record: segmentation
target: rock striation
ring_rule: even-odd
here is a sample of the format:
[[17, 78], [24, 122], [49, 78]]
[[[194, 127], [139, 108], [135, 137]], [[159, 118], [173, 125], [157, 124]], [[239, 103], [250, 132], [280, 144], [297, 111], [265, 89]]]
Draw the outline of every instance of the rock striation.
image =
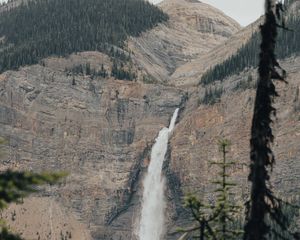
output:
[[[168, 123], [170, 117], [175, 109], [183, 105], [186, 96], [184, 91], [166, 86], [98, 78], [93, 79], [88, 76], [70, 76], [63, 69], [73, 64], [85, 64], [87, 58], [92, 67], [101, 67], [102, 63], [107, 64], [105, 56], [99, 53], [89, 52], [71, 56], [67, 59], [55, 58], [45, 60], [43, 65], [36, 65], [23, 68], [18, 71], [8, 71], [0, 76], [0, 113], [1, 135], [8, 140], [7, 157], [1, 160], [1, 168], [12, 168], [22, 170], [45, 171], [68, 171], [69, 175], [64, 184], [53, 188], [40, 196], [47, 197], [65, 211], [69, 211], [72, 218], [79, 219], [88, 229], [93, 239], [107, 239], [113, 235], [122, 236], [126, 239], [131, 239], [133, 224], [109, 227], [124, 210], [130, 211], [136, 184], [145, 161], [147, 162], [148, 151], [159, 130]], [[128, 215], [125, 222], [132, 222], [133, 217]], [[30, 231], [26, 231], [24, 236], [31, 239]], [[58, 237], [60, 229], [54, 229], [59, 232], [52, 232]], [[41, 211], [48, 205], [41, 205]], [[46, 220], [41, 223], [48, 224]], [[45, 214], [44, 218], [50, 217]]]
[[[229, 139], [231, 143], [228, 159], [238, 162], [231, 173], [233, 179], [237, 184], [235, 200], [243, 205], [249, 196], [248, 183], [247, 179], [249, 172], [250, 133], [255, 95], [256, 68], [230, 77], [224, 82], [215, 84], [224, 88], [224, 93], [219, 102], [214, 105], [198, 105], [194, 103], [203, 96], [203, 90], [200, 90], [189, 98], [182, 118], [178, 124], [170, 143], [169, 172], [173, 178], [180, 179], [179, 184], [175, 184], [175, 190], [169, 192], [170, 206], [169, 210], [171, 223], [169, 233], [175, 232], [175, 226], [184, 224], [186, 217], [185, 213], [178, 202], [178, 194], [196, 193], [203, 199], [211, 200], [214, 189], [210, 183], [217, 177], [217, 169], [211, 166], [210, 162], [220, 160], [222, 156], [219, 150], [218, 141], [223, 138]], [[300, 100], [299, 96], [300, 84], [300, 57], [293, 57], [283, 61], [282, 66], [287, 70], [289, 84], [277, 83], [280, 97], [276, 99], [275, 105], [278, 112], [273, 126], [275, 138], [275, 142], [273, 146], [276, 162], [272, 175], [272, 184], [277, 195], [289, 201], [299, 199], [300, 193], [300, 163], [299, 159], [300, 149], [300, 115], [299, 108]], [[239, 87], [241, 82], [246, 82], [250, 73], [253, 77], [252, 86], [245, 88]], [[172, 189], [174, 184], [171, 180], [168, 189]], [[171, 234], [169, 239], [175, 239]]]
[[[6, 157], [1, 158], [0, 169], [67, 171], [69, 175], [61, 185], [48, 187], [38, 194], [28, 199], [21, 205], [13, 205], [4, 213], [10, 225], [29, 239], [58, 239], [62, 236], [80, 240], [136, 240], [142, 190], [141, 180], [150, 161], [149, 152], [160, 129], [168, 124], [175, 109], [180, 107], [179, 122], [170, 141], [167, 160], [164, 164], [164, 171], [167, 178], [168, 224], [168, 234], [165, 239], [177, 239], [172, 233], [178, 225], [186, 224], [186, 213], [181, 206], [181, 198], [185, 193], [196, 190], [203, 196], [208, 196], [212, 189], [209, 182], [215, 175], [215, 171], [209, 167], [209, 160], [219, 159], [217, 143], [218, 137], [226, 137], [232, 141], [230, 157], [239, 162], [233, 174], [242, 190], [242, 198], [247, 198], [248, 148], [250, 124], [254, 98], [254, 81], [242, 88], [250, 75], [255, 79], [255, 70], [251, 69], [210, 87], [223, 87], [224, 92], [220, 101], [213, 106], [198, 104], [205, 91], [197, 82], [205, 70], [232, 55], [256, 30], [261, 20], [243, 29], [233, 20], [209, 5], [193, 0], [166, 0], [159, 5], [171, 17], [167, 23], [158, 25], [138, 38], [129, 38], [127, 51], [131, 53], [137, 77], [137, 81], [122, 81], [111, 78], [92, 77], [84, 74], [72, 75], [66, 69], [89, 63], [92, 69], [112, 69], [112, 62], [107, 55], [97, 52], [75, 53], [67, 57], [54, 57], [43, 60], [40, 64], [21, 68], [17, 71], [8, 71], [0, 75], [0, 136], [7, 138]], [[283, 64], [289, 74], [289, 85], [279, 84], [281, 98], [277, 99], [278, 119], [275, 123], [276, 141], [274, 146], [277, 158], [277, 164], [274, 170], [274, 184], [282, 195], [299, 195], [300, 103], [300, 57], [286, 59]], [[35, 219], [31, 223], [25, 219]]]
[[158, 25], [157, 27], [143, 34], [138, 38], [133, 38], [128, 41], [128, 45], [131, 50], [138, 66], [146, 71], [150, 75], [161, 82], [172, 82], [172, 74], [181, 66], [201, 56], [214, 48], [226, 40], [235, 33], [241, 29], [239, 24], [215, 8], [207, 4], [196, 1], [182, 0], [166, 0], [158, 4], [160, 8], [169, 15], [170, 19], [167, 23]]

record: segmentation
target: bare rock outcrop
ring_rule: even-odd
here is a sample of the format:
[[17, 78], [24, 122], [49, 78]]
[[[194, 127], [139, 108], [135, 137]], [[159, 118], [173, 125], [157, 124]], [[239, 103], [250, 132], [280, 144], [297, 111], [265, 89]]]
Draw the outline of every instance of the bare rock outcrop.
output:
[[[199, 105], [199, 100], [204, 94], [204, 89], [197, 85], [202, 73], [207, 69], [230, 56], [251, 37], [261, 20], [241, 30], [236, 22], [211, 6], [194, 0], [166, 0], [159, 5], [171, 17], [167, 23], [158, 25], [138, 38], [129, 39], [127, 49], [131, 54], [138, 77], [137, 81], [121, 81], [111, 78], [94, 77], [82, 74], [73, 74], [65, 70], [89, 63], [91, 68], [99, 70], [103, 66], [110, 71], [112, 64], [110, 57], [98, 52], [86, 52], [73, 54], [65, 58], [52, 57], [43, 60], [40, 64], [24, 67], [17, 71], [8, 71], [0, 75], [0, 135], [8, 140], [5, 158], [1, 158], [0, 169], [67, 171], [69, 175], [61, 185], [47, 188], [21, 205], [12, 205], [5, 214], [11, 226], [29, 239], [58, 239], [61, 235], [83, 240], [96, 239], [111, 240], [123, 240], [136, 239], [135, 232], [140, 208], [141, 180], [149, 161], [149, 153], [154, 140], [160, 129], [168, 124], [175, 108], [182, 107], [178, 124], [170, 141], [170, 147], [164, 169], [167, 178], [168, 222], [168, 232], [173, 232], [176, 226], [185, 221], [181, 206], [182, 194], [198, 190], [204, 196], [212, 191], [209, 182], [216, 174], [207, 161], [219, 159], [217, 143], [218, 137], [226, 137], [232, 141], [230, 157], [239, 162], [233, 174], [242, 190], [242, 197], [246, 197], [249, 131], [254, 97], [254, 88], [241, 89], [237, 87], [251, 74], [255, 76], [254, 69], [214, 84], [225, 89], [220, 102], [212, 106]], [[277, 101], [279, 115], [275, 126], [276, 138], [275, 149], [278, 162], [274, 171], [274, 183], [281, 194], [299, 193], [300, 96], [300, 58], [291, 58], [283, 62], [289, 74], [289, 85], [279, 85], [281, 97]], [[32, 217], [34, 221], [31, 228], [25, 220]], [[49, 223], [53, 228], [49, 235]], [[173, 235], [165, 238], [173, 240]], [[38, 226], [40, 231], [33, 231]]]
[[[134, 223], [133, 211], [138, 205], [133, 203], [137, 185], [147, 160], [149, 149], [157, 134], [162, 127], [167, 125], [170, 117], [175, 109], [184, 103], [186, 96], [182, 90], [161, 85], [145, 84], [137, 82], [121, 81], [110, 78], [93, 78], [83, 75], [70, 76], [64, 69], [74, 64], [89, 62], [93, 68], [101, 67], [101, 63], [112, 65], [107, 58], [100, 53], [91, 52], [73, 55], [68, 58], [53, 58], [44, 60], [43, 65], [35, 65], [23, 68], [18, 71], [9, 71], [0, 75], [0, 120], [1, 128], [0, 135], [8, 140], [6, 156], [1, 162], [1, 169], [10, 168], [22, 170], [44, 171], [65, 171], [70, 174], [62, 186], [53, 187], [40, 196], [57, 202], [59, 208], [70, 213], [71, 218], [77, 219], [93, 239], [117, 239], [121, 236], [125, 239], [132, 239]], [[31, 239], [35, 237], [30, 230], [23, 232], [24, 237]], [[55, 228], [53, 234], [58, 237], [62, 228]], [[46, 229], [47, 221], [41, 221], [41, 230]], [[58, 221], [59, 216], [54, 215], [53, 222]], [[119, 217], [123, 223], [118, 222]]]
[[[228, 159], [238, 162], [231, 173], [234, 180], [237, 184], [235, 200], [243, 205], [249, 195], [248, 183], [247, 179], [249, 172], [249, 142], [255, 95], [255, 83], [256, 69], [242, 74], [229, 77], [226, 82], [216, 83], [224, 87], [224, 93], [220, 101], [214, 105], [195, 105], [194, 103], [203, 96], [203, 89], [190, 97], [185, 113], [176, 128], [170, 144], [170, 150], [169, 170], [176, 179], [180, 179], [179, 184], [175, 188], [175, 197], [179, 193], [183, 195], [191, 192], [199, 194], [200, 198], [210, 200], [214, 189], [211, 183], [217, 176], [217, 169], [209, 163], [220, 160], [221, 156], [218, 145], [218, 141], [223, 138], [229, 139], [232, 143], [228, 155]], [[277, 195], [287, 200], [295, 199], [300, 196], [300, 146], [300, 114], [299, 109], [300, 99], [299, 95], [300, 87], [300, 57], [286, 59], [282, 64], [287, 71], [289, 84], [277, 83], [280, 96], [276, 99], [277, 117], [274, 122], [274, 128], [275, 142], [273, 146], [276, 159], [276, 164], [272, 176], [272, 185]], [[176, 219], [179, 223], [184, 220], [184, 214], [180, 212], [176, 214], [174, 206], [181, 207], [175, 202], [174, 191], [169, 193], [173, 207], [170, 211], [170, 218]], [[252, 87], [246, 89], [238, 87], [240, 83], [246, 81], [250, 73], [253, 77]], [[174, 225], [171, 226], [170, 233], [175, 230]], [[169, 189], [173, 188], [171, 183]]]
[[177, 86], [186, 87], [190, 87], [194, 86], [198, 84], [203, 74], [212, 67], [222, 62], [227, 59], [231, 56], [235, 54], [252, 36], [259, 29], [259, 25], [263, 22], [263, 17], [258, 19], [258, 20], [244, 28], [235, 34], [228, 38], [228, 39], [209, 51], [192, 60], [189, 62], [178, 67], [171, 77], [170, 83]]

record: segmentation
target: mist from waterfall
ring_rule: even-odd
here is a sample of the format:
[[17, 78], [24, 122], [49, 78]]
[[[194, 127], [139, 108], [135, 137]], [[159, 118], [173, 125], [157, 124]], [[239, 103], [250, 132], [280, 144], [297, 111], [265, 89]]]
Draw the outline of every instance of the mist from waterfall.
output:
[[164, 231], [164, 222], [165, 224], [164, 215], [166, 204], [164, 194], [164, 190], [165, 182], [164, 178], [162, 174], [162, 168], [166, 153], [167, 152], [169, 136], [174, 128], [175, 124], [178, 114], [179, 109], [176, 109], [174, 113], [170, 123], [169, 128], [164, 128], [160, 131], [155, 143], [152, 148], [151, 155], [151, 159], [146, 176], [143, 183], [144, 187], [141, 217], [139, 229], [139, 240], [159, 240], [163, 237]]

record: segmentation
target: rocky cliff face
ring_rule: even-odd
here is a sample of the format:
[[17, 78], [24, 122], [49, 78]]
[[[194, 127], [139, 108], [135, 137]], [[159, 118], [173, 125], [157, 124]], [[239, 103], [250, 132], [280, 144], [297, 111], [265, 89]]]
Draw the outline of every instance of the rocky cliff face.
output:
[[[1, 105], [0, 109], [1, 135], [9, 141], [7, 158], [2, 161], [2, 168], [12, 168], [39, 171], [48, 170], [69, 172], [69, 176], [63, 185], [49, 190], [42, 196], [49, 195], [50, 201], [56, 200], [60, 208], [69, 209], [73, 218], [79, 219], [88, 227], [93, 239], [106, 239], [106, 236], [119, 235], [127, 239], [131, 239], [133, 224], [124, 224], [118, 227], [118, 231], [109, 232], [109, 226], [123, 212], [132, 209], [132, 200], [142, 167], [147, 160], [148, 151], [158, 131], [167, 124], [175, 108], [182, 106], [185, 100], [185, 93], [181, 90], [160, 85], [146, 85], [136, 82], [119, 81], [112, 79], [92, 79], [87, 76], [68, 76], [62, 69], [78, 61], [83, 64], [86, 58], [94, 68], [100, 67], [105, 57], [99, 53], [84, 53], [64, 59], [48, 59], [43, 66], [37, 65], [24, 68], [16, 72], [7, 72], [1, 75], [0, 87], [1, 91]], [[56, 239], [59, 234], [55, 228], [51, 234], [52, 239]], [[40, 232], [41, 239], [46, 239], [46, 232]], [[126, 218], [126, 222], [132, 222], [131, 215]], [[33, 235], [25, 235], [31, 239]]]
[[[170, 218], [176, 219], [180, 225], [184, 219], [184, 212], [174, 195], [189, 193], [197, 193], [201, 198], [210, 199], [214, 189], [210, 183], [217, 177], [217, 169], [211, 166], [210, 162], [220, 160], [221, 156], [218, 145], [220, 139], [225, 138], [231, 140], [231, 146], [227, 158], [238, 163], [232, 171], [232, 178], [237, 184], [235, 200], [242, 205], [247, 200], [249, 192], [247, 179], [249, 172], [248, 166], [249, 162], [249, 144], [251, 124], [255, 95], [254, 87], [256, 76], [256, 70], [250, 70], [242, 74], [233, 76], [220, 83], [216, 83], [217, 87], [223, 86], [224, 93], [219, 102], [212, 106], [198, 105], [196, 100], [203, 97], [204, 90], [200, 89], [191, 96], [182, 117], [175, 130], [170, 146], [169, 168], [168, 173], [180, 180], [180, 184], [175, 185], [175, 190], [168, 193], [174, 208], [170, 208]], [[286, 59], [282, 64], [288, 73], [288, 85], [281, 83], [276, 84], [280, 95], [276, 100], [277, 117], [274, 121], [275, 142], [273, 147], [276, 158], [276, 164], [272, 176], [272, 183], [277, 195], [288, 200], [294, 199], [300, 196], [299, 176], [300, 168], [299, 160], [300, 148], [300, 115], [299, 108], [300, 100], [299, 96], [300, 84], [300, 57]], [[247, 82], [250, 73], [254, 80], [246, 87], [237, 87]], [[174, 232], [175, 228], [171, 224], [170, 233]], [[168, 189], [172, 189], [173, 185], [171, 181]]]
[[[217, 63], [231, 54], [252, 34], [252, 27], [241, 30], [237, 23], [209, 5], [189, 0], [166, 0], [159, 6], [171, 16], [169, 22], [158, 26], [140, 37], [127, 41], [139, 77], [137, 81], [120, 81], [110, 78], [105, 79], [82, 75], [73, 76], [64, 70], [89, 63], [93, 69], [100, 69], [102, 64], [109, 70], [112, 65], [109, 56], [96, 52], [86, 52], [72, 55], [66, 58], [47, 58], [39, 65], [25, 67], [17, 71], [9, 71], [0, 75], [0, 136], [7, 138], [6, 157], [1, 160], [1, 169], [12, 168], [22, 170], [60, 170], [69, 172], [68, 178], [59, 186], [49, 187], [39, 194], [26, 200], [24, 204], [10, 207], [5, 214], [11, 226], [29, 239], [62, 239], [61, 236], [80, 240], [85, 239], [124, 240], [135, 239], [136, 223], [140, 215], [141, 181], [149, 161], [149, 153], [154, 140], [160, 129], [167, 125], [175, 108], [181, 107], [179, 122], [170, 143], [170, 148], [164, 170], [167, 177], [168, 221], [168, 233], [172, 232], [178, 224], [184, 222], [184, 212], [180, 206], [182, 195], [197, 188], [203, 195], [212, 189], [208, 183], [215, 174], [209, 167], [208, 160], [218, 159], [219, 155], [216, 143], [220, 135], [232, 140], [231, 155], [232, 159], [240, 161], [233, 174], [242, 186], [247, 186], [248, 138], [255, 90], [237, 88], [237, 83], [246, 81], [250, 72], [235, 76], [221, 83], [226, 92], [219, 103], [213, 106], [198, 105], [198, 100], [204, 95], [204, 89], [195, 86], [199, 75], [207, 68]], [[290, 74], [289, 85], [280, 85], [282, 97], [278, 99], [279, 116], [275, 125], [277, 137], [275, 147], [278, 164], [275, 170], [275, 184], [284, 193], [299, 193], [299, 151], [300, 125], [299, 112], [300, 58], [291, 58], [284, 63]], [[172, 234], [165, 239], [177, 239]], [[145, 74], [149, 75], [149, 80], [142, 79]], [[30, 222], [25, 219], [35, 219]]]
[[[209, 89], [223, 88], [223, 95], [216, 105], [204, 105], [200, 103], [205, 93], [205, 89], [200, 85], [190, 92], [189, 100], [185, 106], [185, 110], [172, 138], [170, 145], [169, 167], [166, 173], [170, 175], [169, 190], [169, 197], [172, 206], [169, 211], [171, 219], [178, 221], [177, 225], [184, 224], [185, 214], [178, 200], [178, 195], [193, 192], [198, 193], [201, 198], [211, 199], [212, 187], [210, 183], [216, 176], [216, 169], [210, 166], [209, 162], [217, 160], [221, 158], [217, 143], [220, 138], [228, 138], [232, 143], [229, 154], [229, 158], [237, 162], [236, 168], [232, 170], [233, 179], [238, 183], [236, 200], [243, 204], [249, 195], [247, 177], [249, 173], [249, 144], [250, 132], [255, 93], [255, 82], [257, 78], [256, 69], [248, 69], [241, 73], [205, 87]], [[276, 101], [275, 105], [278, 111], [273, 127], [275, 137], [274, 150], [276, 158], [276, 165], [272, 175], [272, 181], [276, 194], [285, 199], [299, 199], [300, 191], [298, 182], [300, 177], [299, 172], [300, 166], [299, 162], [300, 122], [299, 101], [300, 80], [300, 57], [292, 57], [281, 62], [283, 68], [287, 70], [289, 85], [277, 83], [280, 97]], [[178, 86], [192, 88], [193, 85], [198, 84], [204, 71], [221, 62], [230, 56], [247, 41], [262, 22], [262, 17], [252, 24], [246, 27], [207, 53], [176, 69], [172, 76], [172, 83]], [[287, 12], [290, 17], [298, 14], [300, 1], [294, 1]], [[174, 226], [172, 222], [169, 233], [174, 232]], [[187, 75], [193, 69], [197, 70], [191, 74]], [[171, 234], [168, 239], [174, 239]], [[298, 217], [298, 227], [300, 222]]]

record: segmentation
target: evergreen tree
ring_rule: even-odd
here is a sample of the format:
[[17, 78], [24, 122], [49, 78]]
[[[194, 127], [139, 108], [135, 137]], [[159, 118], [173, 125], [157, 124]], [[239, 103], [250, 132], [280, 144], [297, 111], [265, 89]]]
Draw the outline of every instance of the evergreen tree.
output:
[[[190, 211], [192, 215], [193, 221], [194, 221], [198, 222], [192, 227], [187, 229], [180, 229], [179, 232], [182, 232], [195, 234], [193, 238], [202, 240], [206, 239], [210, 239], [217, 240], [215, 233], [211, 227], [211, 223], [215, 218], [216, 220], [217, 216], [212, 214], [211, 210], [211, 206], [207, 206], [202, 203], [197, 197], [191, 194], [190, 194], [185, 197], [184, 203], [184, 207], [188, 208]], [[199, 235], [196, 234], [199, 232]]]
[[220, 88], [216, 87], [208, 87], [210, 88], [205, 88], [205, 90], [204, 97], [199, 100], [199, 104], [212, 105], [213, 105], [218, 102], [219, 102], [223, 94], [223, 89], [221, 86]]
[[[199, 83], [203, 85], [211, 84], [216, 81], [224, 81], [228, 77], [234, 74], [238, 74], [244, 70], [250, 68], [256, 67], [259, 63], [259, 48], [261, 40], [260, 32], [255, 31], [249, 41], [240, 48], [235, 54], [231, 56], [223, 62], [213, 67], [203, 74]], [[287, 28], [293, 31], [287, 31], [283, 29], [279, 29], [277, 39], [278, 44], [275, 51], [279, 59], [283, 59], [290, 56], [295, 55], [299, 55], [300, 51], [300, 17], [297, 15], [291, 15], [287, 17], [286, 24]], [[296, 0], [291, 0], [289, 1], [285, 1], [285, 4], [288, 8]]]
[[197, 234], [193, 237], [201, 240], [208, 239], [225, 240], [236, 239], [243, 232], [238, 227], [236, 223], [236, 217], [240, 215], [240, 206], [234, 204], [232, 197], [233, 194], [231, 190], [236, 184], [229, 182], [229, 169], [237, 163], [233, 162], [228, 162], [227, 159], [228, 148], [230, 143], [228, 140], [224, 139], [219, 142], [220, 149], [222, 153], [222, 161], [216, 162], [211, 162], [212, 165], [216, 165], [220, 168], [219, 179], [211, 182], [217, 186], [215, 191], [216, 195], [216, 200], [214, 204], [210, 205], [204, 205], [196, 196], [189, 194], [185, 199], [184, 206], [189, 209], [192, 215], [192, 219], [198, 223], [188, 229], [181, 229], [181, 232], [199, 232], [199, 235]]
[[105, 78], [109, 75], [108, 74], [105, 68], [104, 69], [104, 65], [102, 63], [100, 72], [97, 73], [99, 74], [96, 74], [103, 78]]
[[[27, 172], [17, 172], [8, 170], [0, 173], [0, 211], [6, 208], [8, 204], [13, 203], [18, 203], [25, 197], [29, 194], [37, 191], [35, 186], [46, 184], [53, 184], [58, 182], [61, 178], [66, 175], [62, 173], [43, 173], [39, 174]], [[16, 234], [10, 233], [3, 220], [0, 218], [0, 240], [23, 240], [20, 236]], [[0, 139], [0, 145], [2, 145], [6, 142]]]
[[215, 234], [218, 240], [230, 240], [237, 239], [238, 236], [241, 235], [242, 231], [233, 227], [235, 227], [236, 217], [239, 216], [240, 210], [241, 207], [235, 204], [232, 198], [233, 194], [232, 189], [236, 184], [229, 181], [229, 168], [236, 164], [234, 161], [228, 162], [227, 157], [228, 149], [230, 142], [226, 139], [224, 139], [219, 142], [220, 149], [222, 153], [222, 161], [218, 162], [212, 162], [213, 165], [217, 165], [220, 169], [219, 176], [219, 180], [213, 182], [217, 187], [216, 192], [217, 194], [216, 199], [216, 203], [213, 209], [217, 217], [214, 221], [215, 226], [214, 229]]
[[117, 58], [123, 61], [128, 61], [131, 57], [122, 50], [125, 46], [125, 42], [128, 36], [139, 36], [142, 32], [152, 28], [159, 23], [167, 20], [168, 16], [155, 6], [146, 1], [136, 0], [37, 0], [32, 1], [27, 1], [15, 8], [8, 11], [4, 11], [0, 13], [0, 37], [5, 36], [5, 40], [0, 42], [0, 72], [12, 69], [16, 69], [21, 66], [34, 64], [38, 63], [41, 59], [52, 55], [65, 56], [74, 52], [87, 51], [101, 51], [108, 54], [113, 58]]
[[249, 179], [252, 185], [251, 187], [250, 200], [246, 207], [248, 208], [246, 221], [244, 239], [247, 240], [267, 240], [272, 233], [280, 237], [280, 233], [275, 230], [267, 221], [267, 217], [278, 226], [283, 231], [288, 230], [288, 220], [282, 210], [282, 206], [283, 202], [279, 199], [275, 197], [268, 183], [270, 179], [269, 172], [269, 168], [274, 167], [275, 159], [271, 146], [274, 140], [271, 126], [272, 120], [271, 116], [276, 115], [276, 110], [272, 105], [274, 98], [278, 95], [273, 80], [278, 79], [284, 81], [285, 73], [284, 71], [280, 74], [277, 69], [281, 69], [276, 59], [275, 52], [275, 48], [278, 31], [277, 30], [279, 25], [278, 20], [283, 10], [282, 3], [277, 3], [273, 0], [266, 0], [266, 5], [265, 22], [261, 27], [261, 32], [262, 38], [259, 67], [258, 71], [259, 75], [252, 124], [250, 145], [251, 147], [251, 152], [250, 156], [251, 160]]
[[131, 81], [135, 79], [136, 77], [135, 73], [133, 72], [132, 71], [130, 67], [128, 70], [127, 70], [121, 60], [119, 64], [116, 59], [115, 61], [114, 59], [111, 74], [111, 76], [119, 80], [126, 80]]
[[[38, 174], [26, 172], [14, 172], [9, 170], [0, 174], [0, 211], [7, 207], [8, 204], [13, 203], [18, 203], [25, 197], [30, 193], [36, 192], [36, 187], [34, 186], [45, 184], [53, 184], [57, 182], [65, 174], [60, 174], [46, 173]], [[21, 240], [20, 236], [10, 233], [5, 225], [4, 221], [1, 218], [0, 231], [0, 239], [7, 240]]]
[[86, 75], [91, 75], [91, 68], [90, 63], [87, 63], [86, 66], [86, 70], [85, 71]]

